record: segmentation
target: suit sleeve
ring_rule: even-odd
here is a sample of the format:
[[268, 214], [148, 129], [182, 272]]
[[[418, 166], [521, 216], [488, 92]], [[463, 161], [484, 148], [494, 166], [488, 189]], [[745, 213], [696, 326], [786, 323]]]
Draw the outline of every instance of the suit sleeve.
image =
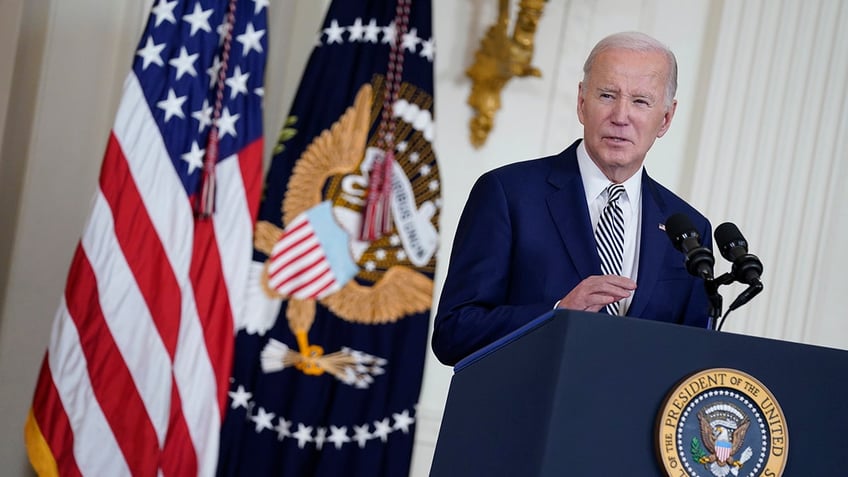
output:
[[508, 200], [502, 185], [495, 174], [487, 173], [480, 177], [473, 187], [459, 222], [452, 250], [451, 260], [434, 322], [432, 348], [438, 359], [445, 364], [452, 365], [478, 349], [510, 333], [553, 307], [553, 303], [507, 305], [511, 282], [522, 279], [512, 275], [510, 264], [513, 259], [512, 245], [515, 231], [512, 230]]

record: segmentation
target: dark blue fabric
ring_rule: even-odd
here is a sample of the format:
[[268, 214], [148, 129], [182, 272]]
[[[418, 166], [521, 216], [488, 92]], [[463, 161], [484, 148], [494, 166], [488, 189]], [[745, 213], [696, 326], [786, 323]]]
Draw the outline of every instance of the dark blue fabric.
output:
[[[371, 477], [408, 475], [413, 444], [415, 409], [420, 393], [429, 324], [430, 307], [381, 324], [361, 324], [340, 318], [318, 301], [308, 336], [310, 344], [322, 346], [325, 353], [336, 352], [346, 347], [385, 359], [384, 374], [375, 375], [368, 389], [360, 389], [326, 373], [316, 377], [290, 367], [274, 373], [263, 373], [258, 356], [272, 337], [295, 351], [299, 347], [286, 316], [288, 302], [284, 300], [276, 323], [263, 335], [238, 332], [230, 393], [250, 392], [248, 408], [232, 400], [222, 427], [218, 474], [222, 476], [364, 476]], [[293, 172], [309, 146], [350, 108], [363, 84], [384, 85], [374, 77], [386, 77], [390, 48], [381, 29], [377, 42], [354, 38], [353, 25], [388, 27], [395, 17], [395, 2], [336, 0], [330, 6], [303, 76], [289, 115], [292, 137], [282, 137], [268, 173], [258, 219], [285, 228], [281, 211]], [[414, 0], [411, 7], [408, 31], [420, 40], [405, 46], [402, 79], [408, 92], [412, 86], [419, 108], [432, 118], [433, 99], [433, 56], [427, 52], [432, 41], [430, 1]], [[397, 153], [419, 198], [419, 190], [431, 191], [429, 200], [437, 206], [431, 224], [438, 227], [439, 178], [430, 139], [422, 140], [422, 133], [404, 123], [396, 142], [407, 141], [409, 149]], [[373, 146], [384, 92], [375, 86], [371, 114], [369, 146]], [[435, 257], [425, 266], [413, 266], [399, 257], [396, 262], [432, 280]], [[373, 272], [367, 271], [362, 259], [358, 264], [362, 270], [354, 280], [365, 288], [376, 286]], [[264, 427], [257, 421], [261, 413], [273, 413], [272, 428]], [[314, 191], [335, 204], [341, 199], [328, 196], [329, 185]], [[340, 41], [332, 41], [327, 29], [344, 28]], [[335, 443], [329, 439], [334, 432], [348, 440]], [[268, 257], [257, 249], [254, 259], [261, 263]], [[378, 426], [391, 426], [389, 433], [381, 437]], [[419, 147], [421, 157], [409, 158], [410, 151]], [[329, 177], [334, 186], [338, 190], [340, 177]], [[299, 441], [295, 435], [299, 431], [310, 438]]]

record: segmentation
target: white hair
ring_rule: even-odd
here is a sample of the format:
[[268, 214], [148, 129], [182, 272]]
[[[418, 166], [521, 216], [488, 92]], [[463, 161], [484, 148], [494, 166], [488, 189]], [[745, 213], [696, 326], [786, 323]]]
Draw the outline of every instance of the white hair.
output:
[[607, 36], [597, 43], [588, 56], [583, 66], [584, 78], [584, 84], [590, 75], [592, 66], [597, 56], [604, 51], [614, 49], [621, 49], [642, 52], [660, 52], [666, 56], [669, 72], [666, 82], [666, 91], [665, 104], [666, 108], [670, 108], [676, 95], [678, 67], [675, 55], [667, 46], [650, 36], [639, 32], [622, 32]]

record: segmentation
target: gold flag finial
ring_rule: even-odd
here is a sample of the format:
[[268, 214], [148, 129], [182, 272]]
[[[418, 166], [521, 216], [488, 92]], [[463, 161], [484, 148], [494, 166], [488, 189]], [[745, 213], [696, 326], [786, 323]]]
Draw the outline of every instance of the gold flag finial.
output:
[[473, 81], [468, 103], [476, 112], [470, 123], [471, 142], [476, 148], [482, 146], [494, 124], [494, 114], [500, 107], [500, 92], [508, 81], [515, 76], [529, 76], [540, 77], [542, 72], [531, 64], [534, 48], [534, 35], [546, 0], [521, 0], [518, 17], [511, 38], [507, 31], [510, 23], [509, 0], [499, 0], [499, 14], [497, 22], [489, 28], [475, 55], [475, 63], [465, 72]]

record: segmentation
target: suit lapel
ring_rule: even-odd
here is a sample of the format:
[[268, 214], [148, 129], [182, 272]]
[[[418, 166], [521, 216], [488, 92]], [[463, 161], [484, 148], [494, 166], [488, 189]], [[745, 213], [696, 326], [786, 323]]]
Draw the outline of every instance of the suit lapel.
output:
[[644, 310], [655, 288], [660, 275], [660, 268], [659, 264], [663, 263], [663, 256], [668, 240], [665, 230], [660, 229], [660, 225], [665, 223], [667, 211], [664, 202], [659, 195], [654, 182], [645, 171], [642, 182], [642, 217], [639, 259], [638, 286], [628, 311], [628, 315], [639, 316]]
[[579, 275], [584, 277], [600, 274], [600, 261], [596, 249], [582, 182], [576, 157], [576, 148], [580, 141], [573, 144], [559, 155], [548, 178], [549, 183], [559, 189], [547, 196], [546, 200], [548, 209], [562, 241]]
[[[547, 181], [558, 189], [546, 197], [548, 209], [562, 241], [577, 271], [581, 277], [601, 274], [600, 261], [597, 252], [582, 181], [576, 157], [576, 147], [580, 142], [576, 142], [558, 156]], [[642, 215], [639, 260], [638, 286], [627, 314], [633, 316], [639, 316], [645, 309], [660, 277], [664, 255], [669, 240], [665, 231], [659, 225], [664, 224], [668, 214], [667, 207], [654, 182], [645, 171], [642, 180]]]

